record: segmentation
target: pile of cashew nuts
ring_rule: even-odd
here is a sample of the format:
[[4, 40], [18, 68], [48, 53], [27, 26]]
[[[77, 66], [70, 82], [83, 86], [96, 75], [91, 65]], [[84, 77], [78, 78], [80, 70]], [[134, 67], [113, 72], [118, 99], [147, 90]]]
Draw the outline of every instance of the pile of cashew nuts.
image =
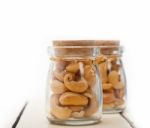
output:
[[50, 85], [52, 93], [50, 99], [50, 113], [54, 118], [59, 119], [63, 119], [61, 120], [72, 118], [77, 118], [90, 117], [97, 112], [99, 107], [98, 98], [94, 90], [93, 89], [95, 85], [96, 81], [96, 76], [92, 66], [92, 62], [91, 60], [79, 61], [74, 61], [56, 60], [55, 63], [55, 68], [53, 72], [53, 76], [51, 80]]
[[123, 104], [124, 106], [125, 87], [124, 83], [125, 84], [121, 78], [122, 77], [124, 77], [123, 74], [120, 73], [121, 68], [122, 68], [119, 62], [120, 58], [116, 56], [108, 57], [102, 55], [97, 58], [97, 62], [99, 70], [101, 74], [102, 85], [103, 91], [103, 110], [123, 109], [124, 109]]

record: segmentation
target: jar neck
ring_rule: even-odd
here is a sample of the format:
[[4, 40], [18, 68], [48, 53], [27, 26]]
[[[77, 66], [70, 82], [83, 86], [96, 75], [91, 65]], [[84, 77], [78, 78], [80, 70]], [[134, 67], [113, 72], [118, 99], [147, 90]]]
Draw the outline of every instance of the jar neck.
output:
[[94, 59], [99, 56], [101, 55], [108, 56], [108, 57], [111, 56], [116, 56], [120, 57], [122, 55], [123, 49], [121, 46], [52, 46], [48, 47], [48, 52], [50, 56], [50, 58], [68, 59], [73, 59], [71, 58], [78, 59], [83, 59], [87, 58]]
[[55, 61], [91, 61], [96, 60], [96, 57], [73, 57], [75, 56], [69, 57], [62, 57], [56, 56], [54, 57], [50, 57], [50, 60]]
[[108, 46], [104, 47], [106, 46], [101, 47], [100, 45], [99, 50], [99, 55], [103, 55], [108, 57], [111, 56], [116, 56], [121, 57], [123, 52], [123, 47], [121, 46]]

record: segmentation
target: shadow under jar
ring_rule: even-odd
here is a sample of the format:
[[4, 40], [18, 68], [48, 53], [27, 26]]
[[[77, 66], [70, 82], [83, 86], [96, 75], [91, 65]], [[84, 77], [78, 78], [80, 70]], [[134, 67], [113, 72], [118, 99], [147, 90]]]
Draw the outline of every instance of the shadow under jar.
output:
[[96, 61], [100, 74], [101, 75], [100, 78], [102, 80], [103, 98], [103, 113], [114, 113], [121, 112], [125, 109], [126, 91], [126, 82], [124, 70], [121, 58], [122, 52], [122, 48], [119, 43], [119, 41], [96, 41], [95, 43], [99, 49], [99, 56], [97, 56]]
[[102, 95], [101, 82], [99, 79], [99, 73], [97, 69], [96, 71], [97, 66], [93, 65], [93, 61], [95, 61], [95, 56], [97, 51], [96, 48], [94, 48], [83, 46], [62, 46], [58, 45], [60, 46], [52, 46], [48, 48], [48, 49], [50, 56], [50, 67], [48, 75], [46, 94], [46, 110], [48, 119], [51, 123], [65, 125], [85, 125], [92, 124], [100, 122], [101, 118], [102, 110]]

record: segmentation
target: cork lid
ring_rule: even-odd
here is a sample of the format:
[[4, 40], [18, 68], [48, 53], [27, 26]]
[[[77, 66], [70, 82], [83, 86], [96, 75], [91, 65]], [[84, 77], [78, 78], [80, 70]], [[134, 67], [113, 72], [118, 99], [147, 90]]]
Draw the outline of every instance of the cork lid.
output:
[[94, 40], [56, 40], [52, 42], [52, 46], [53, 45], [51, 49], [52, 52], [53, 50], [53, 56], [58, 57], [71, 57], [86, 58], [92, 58], [96, 56], [96, 48], [93, 44], [93, 46], [90, 44], [94, 43]]
[[119, 40], [96, 40], [95, 43], [96, 46], [100, 46], [99, 49], [101, 54], [106, 55], [120, 55], [121, 53], [122, 47], [121, 49], [120, 42]]
[[54, 40], [53, 42], [53, 46], [119, 46], [120, 44], [119, 40]]
[[[110, 55], [115, 54], [119, 54], [120, 52], [120, 41], [118, 40], [54, 40], [53, 42], [53, 46], [56, 47], [60, 47], [64, 46], [64, 49], [63, 47], [63, 49], [55, 50], [57, 52], [55, 53], [68, 54], [75, 52], [77, 54], [84, 55], [82, 54], [87, 55], [89, 54], [90, 56], [92, 51], [90, 48], [94, 48], [94, 47], [98, 49], [99, 49], [99, 54]], [[73, 47], [71, 48], [73, 49], [66, 48], [65, 47]], [[82, 47], [82, 48], [80, 47], [81, 45]]]
[[117, 46], [115, 47], [120, 46], [120, 41], [118, 40], [95, 40], [95, 43], [93, 43], [97, 46]]
[[94, 42], [94, 40], [54, 40], [53, 42], [53, 46], [92, 46]]

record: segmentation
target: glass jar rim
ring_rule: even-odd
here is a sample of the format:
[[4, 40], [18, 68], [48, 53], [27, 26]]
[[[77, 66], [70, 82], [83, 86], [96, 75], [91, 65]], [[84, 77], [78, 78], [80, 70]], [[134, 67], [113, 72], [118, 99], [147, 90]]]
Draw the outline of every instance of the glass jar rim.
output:
[[[99, 49], [99, 53], [96, 55], [107, 55], [105, 56], [114, 55], [121, 56], [124, 50], [124, 47], [120, 45], [118, 46], [91, 46], [87, 45], [89, 46], [48, 46], [48, 54], [50, 50], [55, 49], [59, 50], [59, 49], [63, 50], [61, 49], [75, 49], [76, 50], [81, 48], [81, 50], [84, 49], [88, 49], [86, 50], [91, 49], [97, 49], [97, 52]], [[112, 50], [110, 53], [109, 50]], [[103, 54], [102, 52], [103, 49]]]
[[71, 45], [73, 46], [48, 46], [48, 48], [116, 48], [123, 49], [123, 46], [95, 46], [91, 45], [85, 46], [75, 46]]

